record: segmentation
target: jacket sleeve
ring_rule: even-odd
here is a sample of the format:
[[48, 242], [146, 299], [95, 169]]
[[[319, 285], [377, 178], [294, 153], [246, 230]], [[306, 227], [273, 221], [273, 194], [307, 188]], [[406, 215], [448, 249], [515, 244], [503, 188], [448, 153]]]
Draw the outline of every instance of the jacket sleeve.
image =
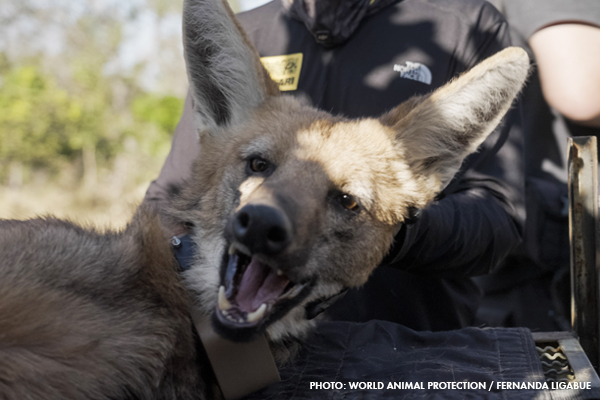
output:
[[156, 180], [151, 183], [144, 197], [144, 202], [156, 203], [160, 206], [164, 204], [168, 198], [170, 193], [177, 192], [180, 186], [190, 177], [193, 163], [199, 153], [200, 147], [194, 129], [194, 124], [191, 95], [189, 91], [185, 101], [184, 111], [173, 135], [171, 150]]
[[[386, 260], [389, 265], [407, 271], [441, 277], [457, 277], [478, 275], [488, 273], [500, 263], [521, 240], [524, 221], [524, 211], [521, 168], [522, 164], [521, 149], [513, 141], [507, 140], [502, 149], [483, 165], [466, 171], [443, 195], [441, 199], [422, 211], [420, 218], [415, 224], [403, 226], [396, 238], [396, 242]], [[518, 126], [504, 129], [519, 131]], [[478, 158], [486, 156], [482, 152]]]
[[[441, 277], [459, 277], [480, 275], [491, 272], [521, 241], [525, 220], [523, 139], [521, 106], [518, 101], [505, 117], [502, 122], [484, 143], [478, 152], [468, 157], [457, 175], [440, 196], [439, 200], [422, 211], [419, 219], [415, 224], [402, 226], [383, 264], [415, 273]], [[476, 44], [466, 48], [478, 49], [476, 53], [463, 55], [470, 61], [469, 68], [510, 44], [507, 25], [504, 21], [494, 29], [479, 30], [479, 39], [475, 35]]]

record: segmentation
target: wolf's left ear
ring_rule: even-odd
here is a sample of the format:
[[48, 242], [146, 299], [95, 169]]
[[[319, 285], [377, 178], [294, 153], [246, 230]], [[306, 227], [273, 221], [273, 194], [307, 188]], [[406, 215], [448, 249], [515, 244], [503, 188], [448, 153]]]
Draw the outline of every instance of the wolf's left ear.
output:
[[424, 100], [413, 100], [399, 106], [381, 118], [383, 123], [393, 128], [399, 148], [414, 175], [428, 182], [429, 189], [434, 192], [439, 192], [447, 185], [459, 168], [466, 156], [476, 151], [478, 147], [495, 128], [510, 107], [515, 97], [521, 89], [528, 75], [529, 60], [525, 51], [519, 48], [508, 48], [485, 60], [466, 73], [437, 90]]
[[185, 0], [183, 11], [183, 32], [184, 50], [197, 124], [200, 130], [213, 131], [218, 127], [226, 126], [243, 120], [251, 110], [258, 106], [268, 97], [279, 94], [277, 86], [271, 79], [261, 63], [257, 53], [250, 43], [225, 0]]

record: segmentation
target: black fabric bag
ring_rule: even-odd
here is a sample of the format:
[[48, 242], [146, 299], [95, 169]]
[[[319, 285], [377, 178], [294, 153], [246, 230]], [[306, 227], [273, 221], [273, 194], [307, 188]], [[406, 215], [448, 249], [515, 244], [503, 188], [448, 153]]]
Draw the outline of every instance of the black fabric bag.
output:
[[[498, 390], [498, 382], [543, 382], [544, 378], [540, 363], [530, 331], [523, 328], [467, 328], [455, 331], [437, 332], [416, 332], [401, 325], [383, 321], [371, 321], [363, 324], [343, 322], [322, 322], [314, 334], [306, 341], [299, 357], [296, 361], [280, 370], [282, 381], [250, 396], [247, 399], [407, 399], [534, 399], [538, 400], [560, 398], [585, 399], [600, 398], [596, 390], [575, 391], [523, 390]], [[428, 382], [435, 383], [469, 382], [485, 384], [485, 389], [428, 389]], [[397, 382], [421, 382], [424, 389], [387, 389], [388, 384]], [[344, 386], [339, 389], [311, 389], [311, 383], [338, 382]], [[370, 382], [380, 387], [383, 382], [384, 389], [350, 389], [350, 383]], [[488, 391], [491, 382], [494, 386]]]

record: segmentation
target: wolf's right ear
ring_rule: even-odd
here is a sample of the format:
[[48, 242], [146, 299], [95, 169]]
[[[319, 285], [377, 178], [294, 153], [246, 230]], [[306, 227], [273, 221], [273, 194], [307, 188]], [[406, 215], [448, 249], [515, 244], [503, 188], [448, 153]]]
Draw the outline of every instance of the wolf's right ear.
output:
[[414, 176], [421, 180], [424, 191], [434, 196], [446, 186], [458, 170], [466, 156], [476, 151], [479, 146], [500, 122], [521, 89], [528, 75], [529, 61], [527, 54], [523, 49], [514, 47], [506, 49], [487, 59], [456, 79], [437, 90], [427, 97], [414, 99], [402, 104], [382, 117], [381, 121], [392, 128], [403, 159], [407, 162]]
[[250, 43], [225, 0], [185, 0], [183, 11], [183, 31], [184, 51], [198, 129], [211, 131], [218, 127], [222, 127], [242, 121], [251, 110], [258, 106], [269, 96], [278, 95], [277, 85], [272, 81], [261, 63], [258, 55]]

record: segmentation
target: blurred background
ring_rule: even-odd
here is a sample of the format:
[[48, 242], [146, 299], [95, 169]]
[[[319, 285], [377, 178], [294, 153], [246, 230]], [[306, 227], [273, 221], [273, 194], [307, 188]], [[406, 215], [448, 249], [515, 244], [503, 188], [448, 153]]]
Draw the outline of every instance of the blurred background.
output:
[[[156, 177], [169, 150], [171, 137], [181, 114], [187, 85], [181, 42], [181, 0], [0, 0], [0, 218], [26, 218], [49, 214], [103, 227], [122, 227], [130, 217], [152, 179]], [[229, 0], [237, 13], [264, 4], [266, 0]]]

